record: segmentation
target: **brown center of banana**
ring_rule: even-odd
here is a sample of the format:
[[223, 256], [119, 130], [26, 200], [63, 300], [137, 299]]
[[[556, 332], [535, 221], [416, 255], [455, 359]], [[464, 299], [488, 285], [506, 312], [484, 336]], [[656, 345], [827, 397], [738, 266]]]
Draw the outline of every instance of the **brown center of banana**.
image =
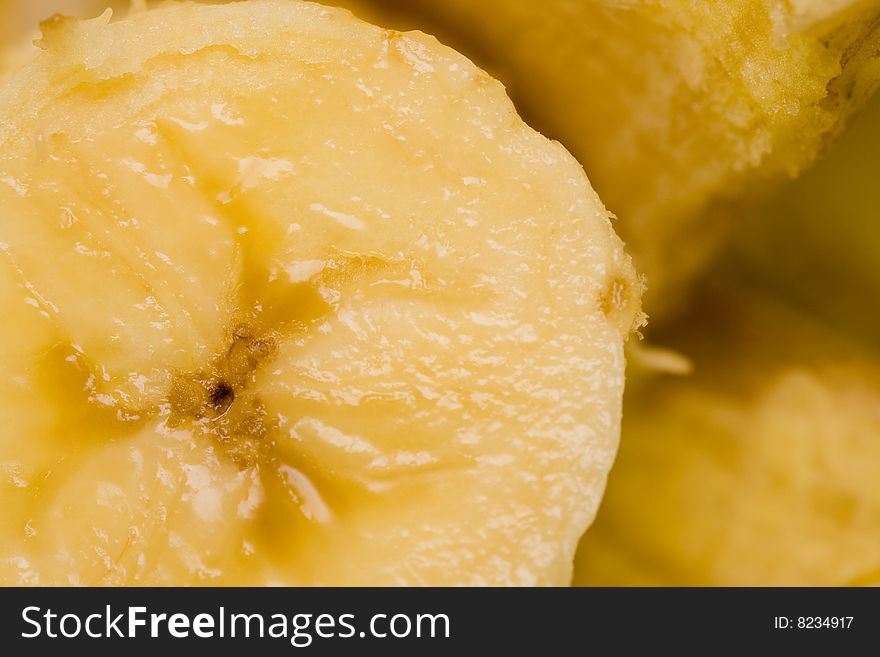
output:
[[258, 397], [248, 390], [261, 363], [273, 356], [277, 347], [277, 337], [271, 333], [256, 336], [248, 324], [239, 324], [231, 333], [231, 344], [228, 350], [216, 358], [205, 370], [175, 375], [168, 396], [170, 407], [169, 426], [176, 427], [189, 424], [196, 431], [211, 436], [230, 458], [242, 467], [249, 467], [255, 464], [262, 449], [267, 430], [264, 424], [265, 411]]
[[[272, 427], [267, 425], [265, 407], [253, 387], [257, 370], [275, 355], [282, 336], [293, 334], [324, 320], [334, 309], [320, 295], [320, 288], [340, 290], [344, 287], [382, 277], [406, 278], [416, 269], [416, 263], [405, 259], [385, 258], [376, 254], [364, 255], [347, 253], [328, 256], [321, 271], [308, 282], [291, 283], [271, 278], [265, 271], [247, 267], [239, 294], [240, 320], [229, 333], [227, 350], [213, 359], [206, 368], [191, 372], [175, 374], [167, 396], [170, 408], [169, 427], [185, 427], [209, 437], [242, 469], [256, 465], [271, 448], [270, 434]], [[424, 275], [419, 273], [418, 280], [423, 281]]]

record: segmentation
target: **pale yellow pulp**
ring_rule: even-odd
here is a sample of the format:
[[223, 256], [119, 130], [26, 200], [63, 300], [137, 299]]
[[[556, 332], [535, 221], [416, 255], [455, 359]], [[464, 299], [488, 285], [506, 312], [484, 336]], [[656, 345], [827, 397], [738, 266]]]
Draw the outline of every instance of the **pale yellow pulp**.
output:
[[223, 6], [171, 5], [114, 23], [57, 19], [45, 26], [40, 55], [0, 89], [0, 271], [3, 306], [0, 382], [0, 579], [1, 583], [92, 584], [288, 583], [293, 584], [566, 584], [577, 540], [595, 513], [617, 445], [624, 374], [623, 343], [638, 318], [639, 284], [602, 205], [571, 155], [522, 124], [499, 84], [431, 37], [385, 31], [319, 5], [264, 0]]
[[397, 21], [434, 33], [492, 71], [507, 85], [521, 112], [541, 130], [559, 140], [579, 158], [605, 204], [621, 218], [618, 229], [649, 285], [644, 302], [655, 327], [676, 314], [689, 286], [728, 235], [735, 213], [729, 202], [765, 189], [765, 182], [796, 174], [818, 155], [875, 88], [880, 76], [878, 58], [880, 3], [876, 0], [720, 0], [628, 0], [374, 0], [373, 4], [389, 9]]

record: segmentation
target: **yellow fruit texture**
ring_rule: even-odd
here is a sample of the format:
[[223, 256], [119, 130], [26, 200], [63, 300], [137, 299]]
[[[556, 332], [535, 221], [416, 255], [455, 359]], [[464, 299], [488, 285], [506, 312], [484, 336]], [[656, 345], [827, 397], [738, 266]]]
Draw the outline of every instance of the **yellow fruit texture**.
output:
[[291, 584], [566, 584], [576, 543], [595, 513], [617, 445], [624, 376], [623, 342], [639, 319], [639, 282], [605, 211], [575, 159], [521, 122], [500, 84], [433, 38], [375, 28], [340, 10], [307, 3], [259, 0], [220, 6], [170, 4], [114, 23], [56, 18], [44, 24], [39, 55], [0, 89], [0, 357], [0, 582], [54, 584], [286, 583]]
[[30, 54], [30, 40], [39, 36], [37, 27], [38, 23], [56, 13], [86, 18], [94, 17], [109, 6], [129, 8], [130, 3], [117, 0], [0, 0], [0, 76], [22, 64]]
[[737, 285], [712, 291], [695, 312], [663, 339], [693, 356], [693, 376], [644, 381], [627, 391], [621, 449], [599, 517], [582, 541], [576, 560], [576, 585], [879, 585], [880, 577], [880, 481], [876, 476], [880, 453], [880, 360], [876, 353], [781, 302]]
[[388, 1], [382, 3], [407, 13], [409, 23], [432, 32], [474, 58], [505, 81], [522, 113], [546, 134], [563, 142], [582, 163], [605, 204], [621, 218], [619, 230], [648, 282], [646, 309], [655, 321], [671, 316], [688, 283], [721, 242], [730, 224], [727, 200], [762, 186], [765, 181], [796, 174], [818, 154], [877, 85], [878, 2], [860, 0], [721, 0], [494, 0]]

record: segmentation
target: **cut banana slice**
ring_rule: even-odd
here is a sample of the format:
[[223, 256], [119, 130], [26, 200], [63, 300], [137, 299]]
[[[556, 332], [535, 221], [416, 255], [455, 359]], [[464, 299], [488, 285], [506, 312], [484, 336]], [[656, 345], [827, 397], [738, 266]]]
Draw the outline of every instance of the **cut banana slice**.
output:
[[577, 556], [575, 583], [595, 585], [744, 585], [767, 586], [880, 585], [880, 484], [876, 475], [880, 457], [880, 362], [872, 352], [777, 302], [736, 289], [716, 294], [716, 305], [706, 303], [667, 339], [694, 356], [694, 376], [661, 380], [628, 391], [622, 446], [598, 520], [584, 538]]
[[726, 234], [731, 218], [725, 199], [742, 194], [763, 181], [797, 173], [835, 136], [848, 116], [866, 100], [880, 79], [877, 57], [880, 10], [878, 0], [758, 0], [688, 1], [552, 0], [443, 0], [374, 0], [409, 16], [401, 21], [433, 32], [496, 73], [509, 87], [521, 110], [549, 135], [559, 139], [580, 159], [602, 199], [621, 219], [619, 229], [639, 268], [648, 278], [647, 311], [657, 320], [670, 315], [686, 286]]
[[283, 583], [292, 584], [567, 584], [576, 543], [596, 510], [617, 445], [624, 371], [623, 342], [639, 320], [640, 285], [601, 204], [572, 156], [521, 123], [499, 84], [429, 36], [385, 31], [320, 5], [266, 0], [220, 6], [169, 5], [114, 23], [56, 18], [45, 24], [40, 55], [0, 90], [0, 265], [3, 305], [0, 416], [3, 522], [0, 538], [0, 582], [98, 584]]

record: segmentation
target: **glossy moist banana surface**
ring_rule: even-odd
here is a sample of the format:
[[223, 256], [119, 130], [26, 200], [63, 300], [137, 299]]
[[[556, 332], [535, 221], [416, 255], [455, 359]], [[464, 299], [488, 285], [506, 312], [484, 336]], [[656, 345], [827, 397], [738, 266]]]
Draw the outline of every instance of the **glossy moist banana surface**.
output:
[[422, 34], [402, 34], [367, 25], [340, 9], [268, 0], [221, 6], [170, 5], [109, 24], [109, 15], [85, 23], [57, 17], [44, 24], [39, 55], [0, 89], [0, 282], [5, 313], [0, 328], [0, 503], [0, 581], [7, 584], [566, 584], [576, 543], [595, 513], [617, 445], [623, 384], [623, 342], [637, 321], [640, 286], [603, 207], [574, 158], [521, 122], [500, 85], [453, 51]]

